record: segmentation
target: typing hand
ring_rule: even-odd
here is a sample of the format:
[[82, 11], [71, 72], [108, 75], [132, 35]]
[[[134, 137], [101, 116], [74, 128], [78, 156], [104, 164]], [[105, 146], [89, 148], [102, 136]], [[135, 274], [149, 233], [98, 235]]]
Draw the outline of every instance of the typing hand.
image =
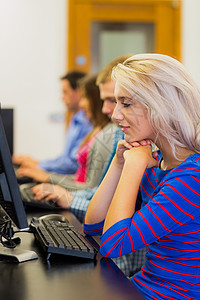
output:
[[16, 173], [18, 177], [29, 177], [34, 179], [35, 181], [40, 182], [48, 182], [49, 180], [49, 174], [44, 171], [40, 169], [33, 167], [35, 168], [27, 167], [20, 167], [17, 171], [17, 173]]
[[37, 165], [38, 163], [38, 161], [37, 161], [31, 157], [26, 155], [13, 155], [12, 160], [14, 164], [27, 166], [30, 165]]
[[32, 189], [32, 191], [35, 195], [34, 199], [39, 201], [43, 199], [47, 200], [45, 201], [49, 201], [51, 200], [56, 201], [57, 205], [58, 205], [63, 208], [67, 208], [66, 209], [70, 208], [71, 203], [73, 199], [73, 195], [68, 191], [60, 186], [46, 183], [45, 183], [34, 186]]

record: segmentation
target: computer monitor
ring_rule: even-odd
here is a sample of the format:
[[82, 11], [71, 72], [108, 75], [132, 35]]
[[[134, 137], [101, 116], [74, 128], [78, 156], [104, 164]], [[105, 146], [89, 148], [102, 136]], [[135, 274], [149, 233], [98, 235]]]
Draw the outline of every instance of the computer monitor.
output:
[[11, 155], [13, 155], [14, 151], [14, 109], [12, 108], [1, 108], [1, 115], [4, 128], [8, 144]]
[[17, 231], [29, 231], [29, 228], [25, 211], [22, 201], [21, 196], [15, 174], [13, 167], [11, 156], [8, 145], [1, 116], [0, 113], [0, 257], [7, 260], [17, 262], [22, 262], [38, 258], [37, 254], [33, 251], [21, 249], [16, 247], [20, 242], [20, 237], [13, 237], [15, 233], [14, 228], [17, 227]]
[[9, 149], [3, 124], [1, 114], [0, 115], [0, 205], [3, 210], [7, 216], [15, 225], [19, 230], [27, 230], [29, 226], [28, 227], [27, 219], [22, 201], [14, 170], [13, 167], [11, 156]]

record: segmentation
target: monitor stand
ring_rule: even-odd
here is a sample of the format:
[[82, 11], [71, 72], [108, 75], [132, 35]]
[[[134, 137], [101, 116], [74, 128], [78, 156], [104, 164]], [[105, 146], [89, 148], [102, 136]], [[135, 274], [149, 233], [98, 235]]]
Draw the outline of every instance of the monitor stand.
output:
[[0, 260], [5, 260], [11, 262], [19, 263], [31, 260], [36, 259], [38, 258], [37, 254], [33, 251], [30, 250], [26, 250], [18, 248], [8, 248], [0, 244]]
[[21, 241], [19, 237], [12, 237], [14, 236], [14, 232], [11, 221], [5, 221], [1, 229], [0, 240], [0, 260], [5, 260], [10, 262], [14, 262], [18, 263], [36, 259], [38, 258], [37, 254], [33, 251], [29, 250], [25, 250], [16, 245], [19, 245]]

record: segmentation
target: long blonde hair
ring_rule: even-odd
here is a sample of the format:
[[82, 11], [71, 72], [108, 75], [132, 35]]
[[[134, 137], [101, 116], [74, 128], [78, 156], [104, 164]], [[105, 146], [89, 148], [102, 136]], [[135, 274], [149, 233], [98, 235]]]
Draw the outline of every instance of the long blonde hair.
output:
[[166, 55], [156, 54], [138, 54], [127, 59], [124, 63], [120, 64], [113, 68], [112, 78], [120, 84], [124, 89], [126, 89], [133, 98], [146, 106], [149, 112], [149, 118], [155, 131], [159, 135], [163, 136], [167, 139], [171, 146], [174, 154], [176, 156], [177, 147], [181, 147], [189, 149], [196, 152], [200, 152], [200, 91], [190, 75], [182, 64], [173, 58]]

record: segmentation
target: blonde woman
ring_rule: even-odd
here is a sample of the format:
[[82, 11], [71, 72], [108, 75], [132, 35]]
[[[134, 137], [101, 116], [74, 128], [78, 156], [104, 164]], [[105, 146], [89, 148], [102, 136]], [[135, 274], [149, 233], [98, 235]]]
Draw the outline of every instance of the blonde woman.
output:
[[[136, 273], [131, 280], [144, 295], [148, 299], [200, 299], [200, 156], [200, 93], [195, 83], [182, 64], [169, 56], [156, 54], [142, 54], [130, 57], [123, 63], [116, 66], [113, 70], [112, 77], [115, 82], [115, 96], [117, 102], [113, 116], [113, 120], [118, 123], [125, 135], [125, 140], [119, 142], [116, 154], [108, 171], [102, 183], [92, 199], [86, 212], [84, 228], [86, 234], [101, 234], [101, 254], [106, 257], [119, 257], [148, 245], [149, 249], [146, 256], [146, 261], [140, 272]], [[152, 142], [157, 145], [160, 151], [152, 152]]]

